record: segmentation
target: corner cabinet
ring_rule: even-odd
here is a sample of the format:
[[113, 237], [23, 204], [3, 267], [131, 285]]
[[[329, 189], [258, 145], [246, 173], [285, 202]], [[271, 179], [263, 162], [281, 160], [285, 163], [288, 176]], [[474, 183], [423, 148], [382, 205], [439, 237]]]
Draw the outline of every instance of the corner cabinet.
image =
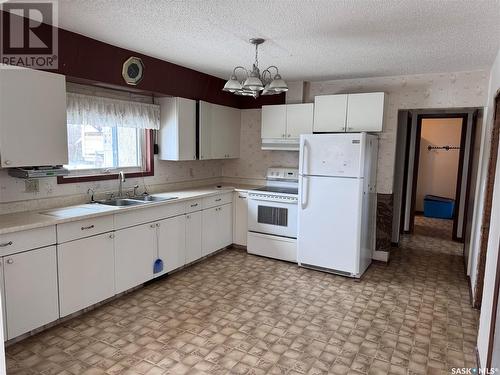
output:
[[66, 118], [66, 83], [64, 75], [23, 68], [10, 67], [0, 69], [0, 167], [44, 166], [61, 165], [68, 163], [67, 127]]
[[241, 111], [235, 108], [199, 101], [198, 117], [199, 137], [199, 160], [217, 159], [238, 158], [240, 153], [240, 139], [241, 117]]
[[159, 146], [159, 159], [173, 161], [196, 160], [196, 128], [197, 124], [196, 115], [196, 101], [178, 97], [170, 98], [160, 98], [156, 100], [160, 107], [160, 128], [158, 140]]
[[345, 94], [316, 96], [314, 106], [314, 119], [313, 130], [315, 133], [328, 132], [381, 132], [383, 128], [385, 99], [385, 93], [381, 92], [375, 92], [373, 93]]

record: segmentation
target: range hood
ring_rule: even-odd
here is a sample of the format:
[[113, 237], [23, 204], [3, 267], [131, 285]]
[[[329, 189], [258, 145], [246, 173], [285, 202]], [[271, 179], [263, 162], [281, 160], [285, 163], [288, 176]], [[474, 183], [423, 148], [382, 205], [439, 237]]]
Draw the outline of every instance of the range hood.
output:
[[69, 171], [65, 168], [61, 166], [43, 166], [41, 167], [32, 167], [12, 168], [8, 169], [8, 174], [13, 177], [28, 179], [39, 178], [62, 176], [68, 175]]
[[299, 139], [273, 139], [275, 138], [268, 139], [262, 138], [261, 149], [264, 150], [271, 150], [294, 151], [299, 151], [300, 147], [300, 143]]

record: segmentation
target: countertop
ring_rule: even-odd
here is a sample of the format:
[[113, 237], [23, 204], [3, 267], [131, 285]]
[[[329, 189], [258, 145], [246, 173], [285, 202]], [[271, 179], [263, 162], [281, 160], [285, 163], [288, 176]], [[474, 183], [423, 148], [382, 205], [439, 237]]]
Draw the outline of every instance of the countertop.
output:
[[101, 204], [83, 204], [66, 207], [60, 207], [38, 211], [33, 211], [13, 213], [0, 215], [0, 235], [58, 224], [74, 221], [146, 208], [159, 205], [172, 204], [203, 197], [236, 191], [245, 191], [254, 189], [260, 186], [251, 185], [227, 184], [221, 184], [221, 188], [214, 186], [208, 186], [176, 191], [169, 191], [162, 193], [157, 193], [151, 194], [157, 196], [176, 196], [176, 199], [160, 202], [152, 202], [141, 205], [121, 207], [109, 206]]

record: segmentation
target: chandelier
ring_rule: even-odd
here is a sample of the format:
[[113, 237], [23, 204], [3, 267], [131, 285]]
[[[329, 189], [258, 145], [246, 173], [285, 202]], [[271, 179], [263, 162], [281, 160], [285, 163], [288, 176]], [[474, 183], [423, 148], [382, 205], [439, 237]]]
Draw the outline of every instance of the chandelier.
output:
[[[255, 45], [255, 61], [250, 71], [240, 65], [234, 68], [229, 80], [225, 84], [223, 91], [231, 92], [237, 95], [250, 96], [256, 98], [260, 95], [273, 95], [282, 93], [287, 91], [288, 87], [286, 83], [280, 75], [276, 66], [270, 66], [261, 72], [258, 67], [258, 46], [266, 40], [259, 38], [249, 39], [251, 44]], [[237, 71], [244, 71], [244, 77], [240, 80], [237, 75]]]

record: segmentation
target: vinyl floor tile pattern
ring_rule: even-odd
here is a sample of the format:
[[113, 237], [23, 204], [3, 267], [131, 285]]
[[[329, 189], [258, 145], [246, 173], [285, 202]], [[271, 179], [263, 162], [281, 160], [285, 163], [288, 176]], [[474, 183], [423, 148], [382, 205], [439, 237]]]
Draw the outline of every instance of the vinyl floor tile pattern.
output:
[[249, 255], [241, 250], [231, 249], [135, 291], [98, 308], [7, 348], [7, 366], [9, 374], [370, 374], [449, 374], [451, 367], [475, 367], [474, 352], [479, 313], [470, 307], [467, 283], [463, 273], [463, 257], [439, 249], [440, 243], [445, 248], [450, 245], [448, 240], [433, 238], [433, 250], [411, 248], [412, 241], [403, 241], [403, 246], [392, 254], [390, 264], [373, 263], [360, 281], [306, 269], [287, 263]]

